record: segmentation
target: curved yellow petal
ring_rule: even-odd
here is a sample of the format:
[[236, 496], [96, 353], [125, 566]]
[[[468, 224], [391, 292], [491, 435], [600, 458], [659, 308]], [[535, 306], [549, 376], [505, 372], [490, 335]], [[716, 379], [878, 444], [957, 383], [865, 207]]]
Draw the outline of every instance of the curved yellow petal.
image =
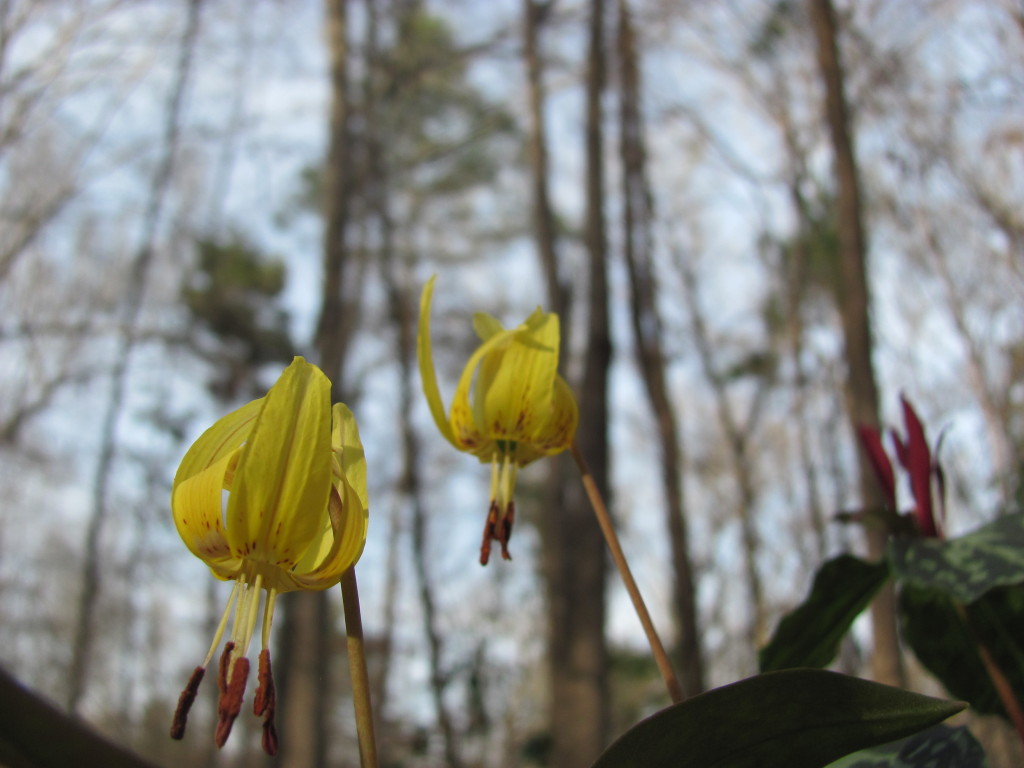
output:
[[537, 431], [530, 437], [529, 443], [547, 455], [556, 454], [570, 447], [575, 435], [579, 419], [578, 408], [575, 397], [571, 389], [561, 376], [556, 375], [548, 418], [539, 426]]
[[207, 429], [190, 447], [183, 458], [176, 473], [172, 486], [172, 494], [179, 484], [220, 460], [237, 449], [244, 443], [252, 429], [263, 402], [262, 397], [249, 403], [224, 416]]
[[479, 312], [474, 314], [473, 319], [473, 326], [474, 330], [481, 341], [485, 342], [495, 335], [505, 330], [501, 323], [494, 317], [485, 313]]
[[327, 588], [338, 582], [343, 574], [357, 562], [362, 553], [365, 543], [368, 518], [368, 510], [362, 506], [358, 493], [351, 485], [343, 481], [339, 491], [332, 492], [330, 521], [307, 554], [289, 575], [296, 588], [317, 590]]
[[365, 543], [368, 524], [368, 506], [366, 484], [366, 461], [355, 419], [348, 407], [340, 403], [332, 407], [332, 460], [333, 486], [328, 505], [321, 512], [319, 531], [293, 568], [288, 571], [278, 571], [280, 592], [298, 589], [313, 590], [326, 589], [339, 581], [343, 573], [359, 559]]
[[359, 497], [362, 507], [368, 510], [367, 476], [365, 454], [361, 441], [356, 420], [350, 409], [343, 403], [336, 403], [332, 409], [332, 451], [338, 462], [335, 473], [335, 480], [343, 478], [349, 482]]
[[422, 386], [433, 418], [441, 434], [454, 445], [458, 446], [446, 415], [444, 405], [437, 382], [436, 371], [433, 360], [430, 333], [430, 311], [433, 291], [436, 275], [430, 278], [425, 285], [421, 294], [417, 341], [417, 354]]
[[226, 475], [232, 470], [231, 464], [237, 460], [238, 448], [221, 458], [212, 465], [181, 481], [172, 491], [172, 514], [177, 531], [190, 551], [209, 565], [222, 578], [237, 570], [239, 560], [233, 557], [224, 530], [222, 515], [222, 492]]
[[549, 418], [558, 361], [559, 341], [559, 322], [556, 314], [534, 313], [521, 330], [517, 330], [511, 342], [503, 352], [501, 363], [490, 380], [481, 389], [483, 419], [492, 438], [499, 440], [528, 441]]
[[240, 453], [227, 511], [227, 535], [233, 554], [288, 569], [300, 559], [320, 530], [331, 486], [331, 463], [330, 382], [320, 369], [297, 357], [268, 392], [251, 433]]
[[469, 396], [477, 369], [487, 357], [503, 346], [507, 345], [518, 331], [508, 329], [493, 336], [478, 347], [471, 356], [464, 369], [457, 386], [453, 399], [450, 425], [454, 443], [459, 449], [476, 453], [488, 442], [494, 438], [490, 424], [485, 421], [478, 421], [474, 413], [474, 408]]

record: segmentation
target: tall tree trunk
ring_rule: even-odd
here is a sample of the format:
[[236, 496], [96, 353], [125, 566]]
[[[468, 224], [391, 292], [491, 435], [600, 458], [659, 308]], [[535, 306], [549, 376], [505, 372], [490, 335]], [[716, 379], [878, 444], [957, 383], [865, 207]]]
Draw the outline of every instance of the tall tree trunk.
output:
[[[330, 66], [331, 100], [327, 157], [324, 172], [322, 282], [322, 302], [315, 340], [320, 366], [332, 381], [332, 402], [344, 401], [345, 356], [351, 324], [345, 321], [344, 295], [353, 293], [345, 283], [349, 252], [346, 243], [348, 216], [350, 173], [348, 117], [349, 107], [348, 89], [347, 0], [325, 0], [326, 33]], [[280, 699], [283, 703], [280, 763], [284, 768], [300, 768], [326, 764], [328, 724], [331, 711], [330, 700], [332, 673], [338, 666], [331, 657], [332, 612], [328, 600], [331, 595], [338, 600], [338, 590], [329, 590], [322, 592], [298, 592], [290, 596], [285, 607], [281, 646]]]
[[275, 658], [275, 670], [280, 669], [278, 677], [280, 691], [277, 698], [282, 702], [280, 722], [281, 733], [278, 763], [285, 768], [326, 765], [327, 745], [327, 721], [332, 710], [329, 695], [332, 672], [340, 664], [331, 657], [329, 596], [340, 597], [337, 590], [329, 590], [322, 592], [293, 592], [283, 601], [284, 615], [280, 633], [279, 664]]
[[[554, 513], [541, 516], [548, 622], [548, 655], [550, 682], [549, 719], [552, 742], [551, 765], [574, 767], [589, 765], [603, 747], [609, 713], [607, 705], [606, 650], [604, 643], [604, 546], [599, 530], [564, 456], [551, 460], [546, 499]], [[527, 75], [530, 119], [530, 149], [534, 238], [546, 282], [550, 309], [560, 315], [564, 358], [568, 352], [569, 287], [561, 281], [557, 237], [548, 186], [548, 159], [544, 118], [543, 68], [539, 36], [551, 4], [524, 0], [524, 53]], [[581, 425], [594, 413], [599, 421], [592, 423], [587, 436], [581, 426], [577, 439], [585, 452], [600, 454], [606, 415], [603, 410], [603, 386], [588, 395], [585, 383], [580, 401]], [[591, 248], [592, 283], [590, 301], [606, 302], [606, 290], [602, 250], [604, 225], [594, 226], [593, 216], [600, 210], [600, 200], [588, 203], [588, 244]], [[591, 335], [607, 312], [592, 305], [585, 376], [594, 379], [602, 346]], [[600, 171], [592, 167], [588, 190], [595, 184], [600, 193]], [[607, 459], [606, 454], [596, 475], [604, 483]], [[601, 141], [599, 133], [587, 143]], [[591, 78], [601, 74], [592, 70]]]
[[653, 203], [647, 176], [641, 100], [640, 72], [634, 32], [628, 0], [619, 0], [618, 39], [620, 70], [620, 138], [623, 167], [624, 247], [631, 292], [631, 314], [638, 364], [654, 414], [660, 443], [662, 480], [666, 502], [665, 514], [671, 554], [673, 578], [673, 603], [679, 628], [678, 653], [682, 673], [681, 685], [687, 698], [705, 690], [704, 666], [698, 626], [695, 575], [689, 552], [689, 535], [684, 502], [683, 473], [684, 456], [677, 426], [677, 417], [669, 395], [662, 343], [662, 322], [658, 311], [653, 261]]
[[97, 462], [94, 473], [92, 506], [86, 527], [85, 551], [80, 579], [81, 589], [68, 680], [67, 705], [70, 712], [77, 712], [85, 692], [95, 636], [95, 614], [100, 594], [100, 544], [109, 509], [109, 488], [116, 457], [117, 427], [126, 398], [139, 318], [155, 254], [158, 229], [162, 221], [178, 148], [182, 107], [192, 68], [195, 45], [199, 27], [201, 0], [189, 0], [188, 14], [182, 36], [175, 78], [167, 105], [162, 151], [149, 188], [138, 248], [132, 261], [123, 306], [120, 336], [111, 374], [111, 385], [101, 428]]
[[348, 3], [343, 0], [325, 0], [327, 16], [326, 32], [330, 65], [331, 103], [329, 122], [328, 150], [323, 180], [323, 208], [324, 224], [322, 264], [322, 304], [316, 331], [316, 341], [321, 367], [333, 381], [332, 398], [334, 402], [343, 400], [344, 361], [351, 329], [351, 321], [346, 315], [346, 297], [357, 293], [346, 282], [350, 261], [346, 240], [349, 218], [351, 175], [351, 149], [349, 123], [347, 16]]
[[[566, 483], [565, 505], [560, 514], [546, 515], [545, 547], [549, 621], [549, 657], [552, 691], [550, 718], [552, 741], [551, 764], [563, 768], [581, 768], [590, 765], [605, 745], [609, 721], [607, 655], [604, 632], [605, 614], [605, 545], [580, 483]], [[580, 425], [576, 439], [603, 494], [608, 492], [607, 399], [607, 377], [611, 354], [609, 326], [605, 226], [603, 204], [604, 183], [602, 114], [601, 105], [604, 88], [604, 0], [592, 0], [587, 82], [586, 152], [587, 156], [586, 198], [587, 202], [586, 241], [589, 254], [589, 288], [587, 300], [587, 342], [582, 383], [579, 391]]]
[[[401, 496], [401, 506], [408, 509], [411, 517], [412, 559], [421, 609], [429, 666], [430, 689], [437, 724], [443, 739], [445, 763], [450, 768], [461, 768], [464, 764], [459, 746], [459, 735], [445, 699], [451, 675], [445, 670], [443, 639], [438, 627], [438, 614], [428, 552], [428, 517], [423, 500], [419, 440], [413, 425], [415, 336], [414, 318], [408, 310], [415, 304], [405, 275], [401, 274], [395, 263], [395, 229], [391, 214], [390, 171], [384, 150], [390, 134], [393, 114], [380, 99], [382, 93], [394, 97], [402, 86], [392, 78], [385, 90], [379, 87], [383, 64], [379, 57], [376, 0], [367, 0], [367, 24], [368, 77], [365, 91], [368, 213], [377, 221], [380, 251], [379, 264], [388, 299], [390, 319], [397, 336], [396, 353], [399, 365], [399, 414], [401, 429], [401, 472], [395, 489]], [[409, 5], [398, 13], [413, 14], [421, 11]], [[399, 30], [406, 30], [410, 24], [399, 20]]]
[[566, 309], [569, 303], [568, 286], [563, 282], [560, 273], [554, 212], [551, 205], [548, 181], [549, 166], [544, 111], [545, 91], [543, 83], [543, 66], [540, 49], [540, 33], [550, 8], [550, 1], [540, 3], [535, 0], [524, 0], [524, 55], [526, 64], [530, 123], [529, 130], [529, 152], [531, 172], [533, 232], [547, 288], [549, 308], [560, 315], [563, 336], [568, 337]]
[[[836, 185], [840, 270], [838, 301], [844, 336], [847, 411], [852, 431], [859, 425], [878, 427], [878, 393], [872, 358], [873, 342], [870, 320], [870, 301], [866, 266], [867, 250], [863, 218], [860, 182], [855, 156], [852, 128], [845, 92], [843, 65], [840, 58], [836, 12], [831, 0], [810, 0], [810, 14], [817, 44], [818, 63], [825, 94], [825, 112], [833, 150]], [[872, 606], [873, 638], [873, 676], [880, 682], [901, 686], [906, 683], [896, 629], [894, 592], [891, 587], [882, 591]], [[858, 451], [860, 488], [865, 507], [881, 506], [883, 500], [870, 467], [862, 453]], [[880, 557], [885, 543], [885, 533], [868, 531], [869, 554]]]

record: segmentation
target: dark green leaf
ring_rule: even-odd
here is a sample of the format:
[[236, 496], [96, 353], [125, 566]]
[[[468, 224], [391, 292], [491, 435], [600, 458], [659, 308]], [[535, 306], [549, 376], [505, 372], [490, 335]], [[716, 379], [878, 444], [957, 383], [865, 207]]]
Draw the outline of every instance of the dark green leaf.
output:
[[[951, 694], [968, 701], [977, 712], [1007, 716], [978, 652], [976, 638], [983, 642], [1019, 699], [1024, 699], [1024, 585], [993, 589], [959, 613], [954, 601], [943, 591], [905, 584], [900, 595], [900, 609], [904, 637], [924, 666], [937, 677]], [[964, 615], [971, 622], [970, 629], [964, 622]]]
[[973, 602], [993, 587], [1024, 583], [1024, 513], [1002, 516], [994, 522], [964, 536], [948, 540], [899, 538], [891, 540], [889, 556], [895, 578], [919, 586], [942, 590], [961, 603]]
[[850, 555], [842, 555], [823, 564], [816, 575], [810, 594], [800, 606], [782, 619], [769, 643], [759, 653], [759, 664], [762, 672], [799, 667], [824, 667], [831, 663], [837, 652], [840, 642], [854, 620], [865, 608], [888, 578], [889, 572], [886, 563], [871, 564]]
[[790, 768], [819, 768], [851, 752], [910, 735], [939, 722], [963, 709], [964, 704], [936, 699], [828, 671], [803, 669], [767, 673], [716, 689], [670, 707], [637, 724], [605, 751], [592, 768], [764, 768], [775, 766]]
[[940, 725], [906, 739], [856, 753], [830, 764], [828, 768], [988, 768], [988, 763], [981, 745], [964, 725], [956, 728]]

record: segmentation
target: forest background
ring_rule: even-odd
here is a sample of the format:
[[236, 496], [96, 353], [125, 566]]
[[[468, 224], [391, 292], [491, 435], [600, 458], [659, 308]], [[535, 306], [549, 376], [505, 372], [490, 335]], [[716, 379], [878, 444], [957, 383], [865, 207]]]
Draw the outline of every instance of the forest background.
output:
[[[0, 2], [0, 452], [0, 664], [117, 740], [166, 765], [259, 765], [262, 758], [246, 717], [222, 756], [212, 746], [212, 701], [200, 700], [184, 743], [166, 737], [177, 694], [205, 651], [226, 592], [182, 546], [169, 516], [169, 483], [182, 452], [213, 419], [264, 391], [295, 353], [319, 362], [358, 417], [370, 466], [371, 528], [359, 571], [383, 764], [414, 766], [588, 765], [603, 742], [667, 702], [624, 592], [607, 571], [602, 543], [567, 465], [531, 468], [520, 477], [513, 561], [476, 565], [489, 472], [439, 438], [420, 394], [413, 353], [418, 290], [436, 272], [435, 347], [447, 393], [473, 344], [468, 318], [480, 309], [515, 324], [539, 304], [562, 313], [566, 374], [581, 396], [581, 442], [611, 501], [627, 553], [690, 694], [756, 672], [756, 654], [780, 616], [803, 598], [817, 564], [839, 551], [868, 552], [862, 532], [833, 519], [863, 502], [862, 469], [851, 423], [898, 423], [899, 394], [908, 395], [941, 444], [950, 492], [947, 530], [962, 533], [1016, 507], [1021, 489], [1024, 256], [1024, 13], [1017, 3], [952, 0], [656, 2], [260, 1], [239, 0], [30, 2]], [[336, 589], [321, 597], [285, 597], [275, 660], [281, 670], [282, 765], [357, 765]], [[878, 651], [885, 639], [864, 620], [842, 651], [839, 669], [936, 692], [911, 658]], [[863, 313], [868, 366], [852, 364], [851, 317]], [[866, 266], [867, 292], [851, 307], [850, 254]], [[829, 71], [824, 9], [839, 57]], [[867, 374], [875, 391], [872, 405], [854, 380]], [[843, 176], [841, 127], [853, 164]], [[845, 112], [829, 111], [838, 81]]]

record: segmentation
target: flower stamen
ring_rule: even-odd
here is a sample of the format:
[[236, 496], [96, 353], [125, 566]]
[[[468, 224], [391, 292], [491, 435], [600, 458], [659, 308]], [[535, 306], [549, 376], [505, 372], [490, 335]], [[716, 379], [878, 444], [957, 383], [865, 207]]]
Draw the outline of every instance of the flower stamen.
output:
[[235, 582], [208, 653], [202, 665], [195, 668], [185, 688], [181, 694], [173, 717], [170, 736], [178, 741], [184, 737], [189, 712], [197, 694], [198, 688], [204, 678], [206, 669], [210, 663], [223, 635], [229, 617], [240, 586], [239, 582]]
[[518, 468], [513, 458], [515, 451], [515, 442], [499, 441], [497, 451], [492, 455], [491, 499], [485, 524], [481, 546], [480, 564], [485, 566], [489, 560], [492, 540], [499, 542], [503, 559], [508, 560], [512, 559], [508, 549], [508, 543], [511, 535], [515, 517], [515, 506], [513, 496], [513, 489]]

